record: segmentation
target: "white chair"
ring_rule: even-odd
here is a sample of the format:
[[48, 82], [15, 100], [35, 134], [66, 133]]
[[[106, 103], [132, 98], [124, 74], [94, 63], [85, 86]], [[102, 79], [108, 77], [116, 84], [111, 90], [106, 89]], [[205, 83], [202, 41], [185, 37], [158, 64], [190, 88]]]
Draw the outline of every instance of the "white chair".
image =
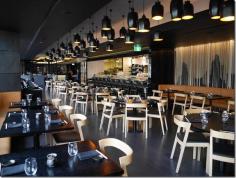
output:
[[234, 144], [224, 143], [219, 142], [214, 142], [214, 139], [224, 140], [233, 141], [234, 143], [235, 139], [235, 133], [230, 132], [216, 131], [211, 129], [210, 132], [210, 142], [209, 161], [209, 171], [208, 169], [209, 176], [212, 176], [213, 162], [213, 160], [221, 161], [222, 162], [231, 163], [235, 164], [235, 149]]
[[163, 92], [164, 91], [158, 90], [152, 90], [153, 94], [153, 96], [157, 96], [161, 98], [162, 98]]
[[59, 86], [58, 89], [58, 97], [62, 99], [63, 99], [63, 104], [66, 104], [67, 94], [68, 94], [67, 91], [67, 87], [65, 86]]
[[109, 119], [108, 123], [107, 132], [106, 134], [109, 135], [110, 127], [113, 119], [117, 120], [116, 121], [116, 129], [118, 126], [117, 127], [118, 123], [117, 124], [118, 119], [122, 119], [122, 132], [124, 132], [124, 113], [120, 112], [122, 111], [120, 110], [115, 111], [115, 103], [107, 102], [103, 102], [104, 108], [103, 106], [103, 111], [101, 119], [101, 121], [99, 129], [100, 130], [102, 129], [103, 123], [105, 118]]
[[77, 108], [78, 110], [78, 105], [82, 106], [81, 107], [81, 111], [85, 113], [86, 116], [87, 112], [88, 98], [88, 93], [81, 92], [77, 92], [76, 95], [75, 105], [74, 109], [74, 113], [76, 113]]
[[205, 102], [206, 98], [201, 96], [191, 95], [190, 96], [190, 107], [188, 108], [193, 109], [203, 109], [205, 105]]
[[106, 153], [105, 148], [108, 147], [115, 147], [117, 149], [121, 150], [125, 155], [126, 156], [119, 157], [120, 167], [124, 170], [124, 174], [121, 176], [128, 176], [127, 170], [127, 166], [131, 164], [133, 159], [133, 151], [131, 147], [122, 141], [115, 138], [106, 138], [99, 140], [99, 146], [102, 152]]
[[83, 126], [85, 126], [87, 118], [85, 115], [79, 114], [71, 114], [70, 117], [70, 119], [74, 125], [75, 129], [72, 131], [65, 131], [52, 134], [54, 141], [54, 145], [68, 144], [66, 143], [70, 142], [73, 142], [84, 141], [84, 137], [82, 129]]
[[233, 107], [231, 106], [235, 106], [235, 101], [229, 100], [228, 99], [227, 106], [227, 112], [231, 112], [230, 111]]
[[[204, 137], [204, 135], [198, 132], [190, 132], [191, 123], [182, 121], [180, 119], [182, 118], [178, 117], [177, 119], [174, 115], [174, 123], [178, 126], [174, 142], [171, 154], [170, 159], [173, 159], [177, 143], [181, 146], [181, 148], [177, 165], [176, 169], [176, 173], [178, 173], [182, 160], [185, 149], [185, 147], [190, 147], [207, 148], [207, 152], [209, 155], [209, 144], [208, 140]], [[209, 161], [208, 157], [206, 160], [206, 165], [208, 165]], [[208, 170], [207, 166], [206, 168], [206, 172]], [[181, 129], [182, 127], [182, 131], [181, 133]]]
[[149, 137], [148, 136], [148, 119], [147, 104], [141, 103], [126, 103], [125, 112], [125, 138], [127, 137], [128, 127], [128, 122], [131, 121], [140, 121], [144, 122], [144, 126], [143, 130], [145, 133], [145, 138]]
[[59, 107], [59, 111], [65, 113], [66, 117], [69, 118], [70, 118], [70, 116], [73, 112], [73, 107], [68, 105], [62, 105], [60, 106]]
[[103, 102], [104, 98], [107, 98], [111, 95], [108, 93], [95, 93], [95, 108], [94, 108], [96, 112], [96, 115], [98, 115], [98, 106], [101, 105], [102, 105], [102, 100]]
[[166, 119], [165, 112], [164, 104], [159, 102], [158, 104], [157, 102], [157, 108], [152, 108], [152, 109], [148, 111], [149, 124], [149, 128], [153, 127], [152, 126], [152, 118], [155, 118], [160, 120], [162, 130], [162, 134], [165, 135], [165, 132], [163, 124], [163, 120], [164, 120], [166, 132], [168, 129], [167, 123]]
[[176, 105], [182, 106], [181, 107], [181, 113], [182, 115], [183, 111], [185, 111], [187, 100], [188, 97], [187, 94], [178, 93], [174, 93], [174, 101], [172, 111], [172, 115], [174, 114], [174, 110]]
[[55, 98], [51, 100], [54, 107], [56, 107], [58, 110], [61, 103], [61, 99], [57, 98]]

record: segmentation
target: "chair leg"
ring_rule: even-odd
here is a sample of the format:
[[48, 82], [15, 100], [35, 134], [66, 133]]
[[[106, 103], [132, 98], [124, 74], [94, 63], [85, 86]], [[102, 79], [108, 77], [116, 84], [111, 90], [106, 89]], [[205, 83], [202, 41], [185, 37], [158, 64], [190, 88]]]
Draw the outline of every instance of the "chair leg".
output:
[[172, 110], [172, 116], [174, 114], [175, 104], [175, 102], [174, 102]]
[[195, 161], [196, 157], [196, 147], [193, 147], [193, 158]]
[[75, 101], [74, 113], [76, 113], [77, 107], [78, 107], [76, 102]]
[[84, 141], [84, 135], [83, 137], [82, 127], [80, 126], [78, 126], [79, 133], [80, 135], [81, 141]]
[[163, 124], [162, 116], [161, 118], [160, 116], [160, 121], [162, 130], [162, 134], [165, 135]]
[[149, 118], [149, 128], [152, 128], [152, 118], [151, 117], [147, 117]]
[[147, 117], [145, 122], [144, 120], [146, 132], [146, 140], [148, 137], [148, 122]]
[[166, 115], [164, 118], [166, 130], [168, 130], [167, 120], [166, 119]]
[[198, 153], [197, 160], [200, 161], [201, 153], [201, 147], [198, 147]]
[[85, 115], [87, 115], [87, 104], [89, 103], [85, 103]]
[[175, 137], [174, 144], [173, 145], [171, 154], [170, 159], [174, 159], [173, 158], [175, 151], [177, 143], [177, 141]]
[[122, 133], [124, 133], [125, 129], [125, 116], [123, 116], [122, 123]]
[[99, 130], [103, 129], [102, 128], [103, 123], [104, 119], [104, 114], [102, 114], [101, 122], [100, 125]]
[[115, 119], [116, 120], [115, 125], [116, 130], [118, 127], [118, 121], [119, 120]]
[[176, 173], [180, 172], [179, 171], [179, 170], [182, 160], [185, 148], [185, 146], [181, 146], [180, 154], [179, 157], [176, 169]]
[[125, 139], [127, 137], [128, 127], [128, 120], [126, 120], [125, 123]]
[[112, 118], [109, 118], [108, 128], [107, 129], [107, 133], [106, 133], [108, 137], [110, 128], [112, 122]]
[[207, 147], [206, 163], [206, 173], [210, 176], [212, 176], [212, 166], [213, 162], [212, 161], [210, 165], [210, 159], [211, 161], [213, 160], [211, 159], [210, 158], [210, 152], [209, 154], [210, 150], [210, 149], [211, 148]]

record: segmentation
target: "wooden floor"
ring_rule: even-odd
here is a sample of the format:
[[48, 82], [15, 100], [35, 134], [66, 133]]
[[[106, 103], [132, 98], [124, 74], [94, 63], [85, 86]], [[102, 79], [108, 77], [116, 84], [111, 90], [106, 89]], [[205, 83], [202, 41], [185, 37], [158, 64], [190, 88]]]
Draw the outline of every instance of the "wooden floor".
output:
[[[177, 149], [173, 160], [169, 159], [175, 135], [176, 131], [176, 127], [173, 123], [171, 115], [169, 116], [167, 122], [168, 122], [169, 130], [165, 136], [162, 136], [160, 124], [159, 120], [153, 119], [153, 127], [149, 131], [149, 135], [147, 140], [142, 132], [129, 132], [125, 140], [124, 135], [122, 132], [122, 124], [119, 122], [117, 130], [115, 127], [115, 123], [112, 124], [110, 131], [109, 137], [112, 137], [120, 139], [124, 141], [131, 146], [134, 151], [134, 155], [133, 162], [128, 168], [128, 176], [156, 176], [154, 177], [162, 176], [207, 176], [205, 173], [205, 154], [207, 153], [202, 154], [200, 162], [192, 159], [192, 148], [186, 148], [185, 151], [181, 167], [178, 175], [175, 171], [179, 153], [179, 148]], [[105, 122], [102, 132], [99, 129], [100, 120], [101, 116], [101, 112], [98, 117], [90, 112], [89, 109], [88, 116], [87, 126], [83, 130], [85, 139], [99, 140], [100, 139], [106, 137], [107, 122]], [[214, 170], [213, 172], [214, 176], [234, 176], [234, 165], [230, 164], [221, 164], [218, 162], [214, 162]], [[11, 144], [13, 148], [14, 146], [13, 152], [22, 150], [22, 144], [26, 147], [32, 147], [32, 138], [23, 139], [12, 139]], [[122, 154], [118, 151], [113, 151], [109, 150], [109, 154], [112, 158], [118, 162], [117, 157]], [[2, 153], [2, 146], [9, 149], [9, 139], [0, 140], [1, 151]], [[42, 145], [44, 144], [43, 141], [44, 137], [42, 135]]]

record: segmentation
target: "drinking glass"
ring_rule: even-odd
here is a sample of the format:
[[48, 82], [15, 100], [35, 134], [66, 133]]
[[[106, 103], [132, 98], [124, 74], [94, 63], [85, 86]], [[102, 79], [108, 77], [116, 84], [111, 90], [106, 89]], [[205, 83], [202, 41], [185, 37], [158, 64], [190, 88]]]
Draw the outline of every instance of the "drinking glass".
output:
[[46, 123], [51, 123], [51, 114], [46, 113], [45, 116]]
[[30, 157], [26, 159], [25, 160], [24, 170], [27, 176], [34, 176], [37, 172], [37, 162], [36, 158], [32, 157]]
[[27, 118], [23, 117], [22, 120], [22, 124], [23, 128], [29, 128], [30, 127], [30, 123], [28, 118], [26, 117]]
[[78, 151], [77, 143], [75, 142], [69, 142], [68, 145], [68, 153], [70, 156], [74, 156], [77, 155]]
[[27, 100], [23, 99], [21, 101], [22, 106], [26, 106], [26, 101]]
[[205, 112], [202, 112], [200, 113], [202, 125], [203, 124], [205, 125], [208, 124], [208, 120], [207, 116]]

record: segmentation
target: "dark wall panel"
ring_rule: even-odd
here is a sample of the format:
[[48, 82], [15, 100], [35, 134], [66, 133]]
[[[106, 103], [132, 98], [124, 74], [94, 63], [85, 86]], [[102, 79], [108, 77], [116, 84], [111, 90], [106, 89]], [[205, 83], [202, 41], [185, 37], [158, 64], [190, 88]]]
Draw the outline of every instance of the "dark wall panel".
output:
[[150, 86], [154, 89], [157, 89], [159, 84], [173, 84], [174, 82], [174, 49], [160, 49], [156, 51], [152, 51], [151, 56], [152, 62], [151, 60], [152, 65], [151, 76], [152, 86]]
[[0, 92], [13, 91], [20, 91], [20, 57], [19, 52], [18, 37], [15, 33], [11, 33], [2, 31], [0, 31]]

